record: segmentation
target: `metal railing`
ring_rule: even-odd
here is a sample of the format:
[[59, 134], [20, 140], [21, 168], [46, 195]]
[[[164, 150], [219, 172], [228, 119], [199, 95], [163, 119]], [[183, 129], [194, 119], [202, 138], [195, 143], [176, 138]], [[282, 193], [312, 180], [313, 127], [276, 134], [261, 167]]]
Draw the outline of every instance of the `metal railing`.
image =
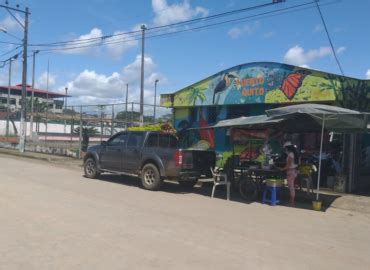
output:
[[[73, 156], [80, 158], [82, 152], [87, 148], [86, 141], [88, 136], [90, 145], [97, 144], [118, 132], [125, 130], [131, 126], [139, 126], [140, 112], [140, 103], [131, 102], [129, 103], [106, 104], [94, 105], [79, 105], [60, 108], [49, 108], [44, 104], [35, 104], [34, 109], [33, 118], [28, 111], [26, 119], [27, 125], [26, 136], [26, 150], [30, 151], [45, 152], [51, 152]], [[13, 108], [0, 107], [0, 143], [6, 143], [15, 145], [19, 142], [20, 120], [20, 110]], [[163, 107], [156, 106], [156, 119], [154, 119], [154, 105], [144, 104], [144, 124], [149, 124], [172, 121], [171, 109]]]

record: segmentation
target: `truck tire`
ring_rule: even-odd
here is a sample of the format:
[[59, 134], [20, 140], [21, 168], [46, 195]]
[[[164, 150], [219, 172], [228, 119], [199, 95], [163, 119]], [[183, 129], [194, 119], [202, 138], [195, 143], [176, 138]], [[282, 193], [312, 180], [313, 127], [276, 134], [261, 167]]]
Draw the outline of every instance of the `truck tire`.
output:
[[193, 178], [195, 179], [188, 180], [182, 181], [184, 180], [179, 180], [178, 182], [180, 186], [185, 187], [191, 188], [195, 186], [197, 184], [198, 180], [197, 178]]
[[141, 172], [141, 181], [142, 185], [145, 189], [154, 191], [159, 189], [161, 186], [163, 182], [160, 175], [158, 168], [153, 164], [149, 163], [144, 165]]
[[89, 178], [97, 178], [100, 174], [98, 170], [96, 162], [94, 158], [91, 157], [87, 159], [86, 160], [84, 164], [84, 172], [86, 177]]

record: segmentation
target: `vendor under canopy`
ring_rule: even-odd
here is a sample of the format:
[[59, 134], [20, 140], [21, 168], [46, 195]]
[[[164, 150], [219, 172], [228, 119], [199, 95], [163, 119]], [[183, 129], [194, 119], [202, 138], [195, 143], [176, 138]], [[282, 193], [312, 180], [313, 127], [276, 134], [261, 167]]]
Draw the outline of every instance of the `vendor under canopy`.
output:
[[319, 200], [319, 193], [321, 173], [321, 163], [323, 150], [324, 130], [346, 133], [359, 133], [368, 131], [368, 127], [370, 118], [368, 113], [363, 113], [338, 107], [318, 104], [302, 104], [283, 107], [266, 111], [266, 115], [247, 117], [242, 117], [234, 119], [224, 120], [217, 123], [213, 128], [224, 128], [226, 127], [238, 130], [242, 129], [247, 130], [258, 130], [253, 134], [263, 134], [263, 130], [270, 129], [275, 129], [288, 133], [321, 132], [319, 156], [319, 166], [317, 192], [316, 200]]

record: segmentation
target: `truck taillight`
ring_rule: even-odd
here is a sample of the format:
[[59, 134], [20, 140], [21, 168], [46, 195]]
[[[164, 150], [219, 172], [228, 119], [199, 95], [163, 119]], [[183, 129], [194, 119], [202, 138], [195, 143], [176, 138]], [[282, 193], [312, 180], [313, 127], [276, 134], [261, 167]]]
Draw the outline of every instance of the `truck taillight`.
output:
[[175, 163], [177, 167], [181, 167], [183, 159], [183, 155], [181, 150], [177, 150], [174, 155], [174, 157]]

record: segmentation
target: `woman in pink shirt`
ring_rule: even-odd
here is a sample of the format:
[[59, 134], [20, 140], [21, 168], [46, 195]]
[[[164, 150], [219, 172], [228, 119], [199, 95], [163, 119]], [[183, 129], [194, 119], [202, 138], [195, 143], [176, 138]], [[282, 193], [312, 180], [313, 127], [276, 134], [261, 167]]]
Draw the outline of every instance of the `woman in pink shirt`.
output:
[[295, 190], [294, 183], [297, 176], [298, 158], [298, 152], [297, 150], [292, 143], [288, 141], [289, 142], [285, 142], [283, 146], [287, 155], [286, 164], [281, 170], [282, 170], [286, 171], [288, 186], [290, 193], [290, 205], [294, 205], [295, 201]]

